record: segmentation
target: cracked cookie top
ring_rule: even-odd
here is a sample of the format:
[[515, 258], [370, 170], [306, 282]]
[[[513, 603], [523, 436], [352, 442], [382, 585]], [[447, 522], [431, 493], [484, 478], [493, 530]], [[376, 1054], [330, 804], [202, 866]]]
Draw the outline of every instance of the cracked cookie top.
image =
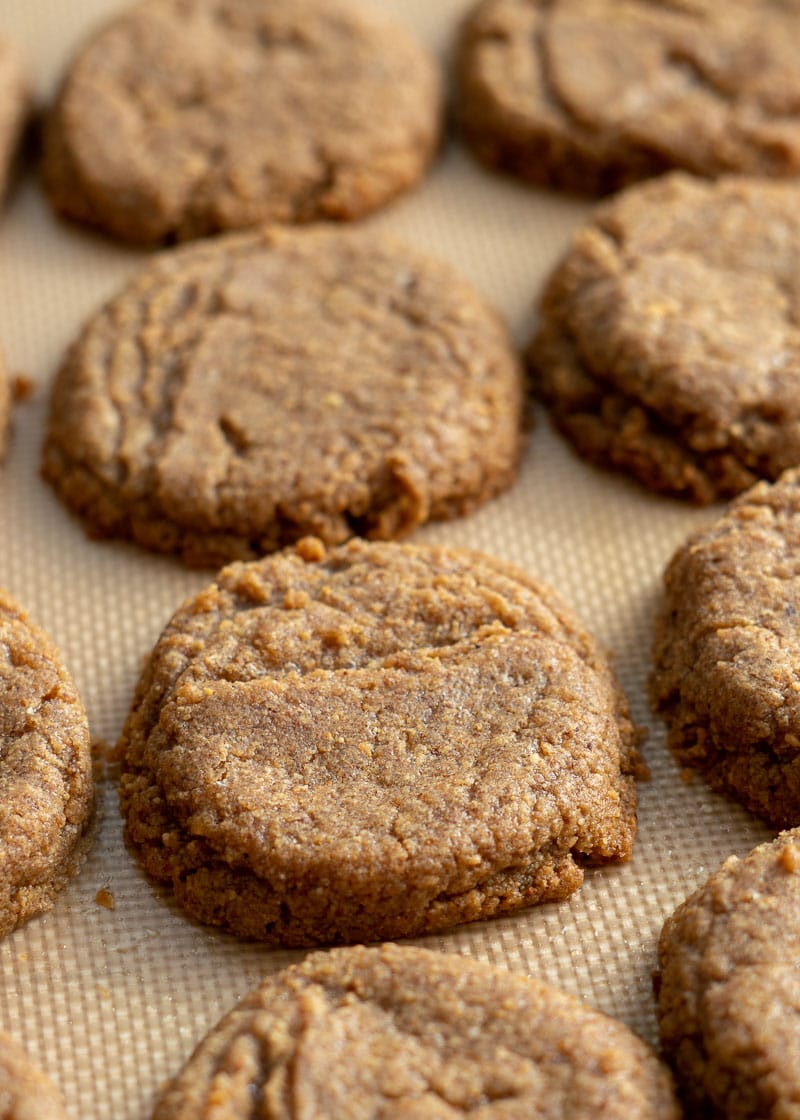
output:
[[152, 1120], [209, 1120], [222, 1107], [230, 1120], [252, 1120], [264, 1114], [282, 1120], [311, 1115], [331, 1120], [364, 1120], [374, 1117], [414, 1117], [418, 1120], [453, 1120], [464, 1115], [519, 1120], [533, 1115], [561, 1120], [588, 1120], [599, 1115], [614, 1120], [676, 1120], [678, 1112], [668, 1073], [649, 1048], [627, 1028], [550, 985], [469, 958], [388, 944], [375, 948], [358, 947], [311, 954], [301, 963], [265, 980], [210, 1032], [162, 1096]]
[[438, 143], [441, 106], [440, 80], [436, 64], [401, 24], [352, 0], [144, 0], [99, 30], [80, 50], [70, 69], [47, 122], [44, 169], [48, 194], [57, 210], [128, 240], [148, 242], [190, 238], [261, 223], [357, 218], [381, 205], [422, 177]]
[[521, 449], [522, 379], [518, 360], [501, 320], [451, 268], [374, 232], [315, 227], [234, 235], [162, 253], [92, 320], [69, 353], [56, 381], [44, 458], [44, 473], [98, 535], [122, 535], [201, 564], [253, 557], [312, 533], [332, 544], [358, 533], [383, 538], [402, 534], [427, 519], [451, 517], [468, 511], [512, 483]]
[[708, 178], [732, 171], [772, 177], [796, 176], [800, 170], [800, 4], [795, 0], [733, 0], [722, 5], [713, 0], [482, 0], [469, 14], [460, 32], [458, 58], [461, 115], [466, 138], [480, 159], [537, 182], [551, 183], [584, 193], [606, 193], [641, 178], [679, 167]]
[[[356, 542], [328, 552], [311, 539], [270, 559], [224, 569], [214, 584], [178, 611], [153, 652], [122, 737], [124, 768], [121, 790], [129, 834], [152, 874], [172, 880], [184, 902], [200, 885], [209, 898], [189, 897], [189, 909], [209, 919], [211, 901], [227, 912], [216, 920], [247, 935], [306, 943], [403, 935], [569, 893], [581, 882], [580, 865], [626, 859], [635, 833], [635, 776], [642, 769], [626, 704], [605, 658], [549, 590], [495, 560], [464, 551]], [[247, 885], [223, 903], [232, 874]], [[253, 904], [254, 879], [262, 901]]]

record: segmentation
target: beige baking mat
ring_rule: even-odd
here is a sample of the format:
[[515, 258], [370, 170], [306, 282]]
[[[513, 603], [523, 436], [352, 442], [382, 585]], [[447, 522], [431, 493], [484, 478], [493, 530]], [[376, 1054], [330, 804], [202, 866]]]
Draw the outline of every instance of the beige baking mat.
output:
[[[651, 728], [646, 750], [653, 780], [642, 789], [639, 839], [630, 865], [588, 874], [584, 888], [569, 901], [422, 940], [423, 944], [501, 963], [561, 985], [655, 1040], [652, 983], [656, 939], [663, 917], [729, 852], [743, 853], [768, 833], [742, 810], [708, 793], [700, 781], [685, 782], [665, 750], [663, 730], [648, 714], [645, 691], [653, 616], [663, 565], [680, 540], [713, 514], [644, 493], [621, 478], [595, 471], [572, 456], [540, 415], [514, 490], [468, 520], [421, 531], [419, 538], [481, 548], [517, 563], [556, 586], [614, 653], [636, 717]], [[167, 893], [146, 882], [123, 845], [112, 774], [98, 791], [101, 815], [93, 851], [82, 873], [51, 911], [0, 942], [0, 1025], [18, 1037], [61, 1086], [73, 1120], [146, 1120], [157, 1089], [222, 1013], [261, 978], [300, 954], [272, 951], [197, 927], [181, 916]], [[125, 544], [90, 542], [37, 475], [49, 385], [62, 353], [83, 320], [147, 257], [55, 221], [31, 171], [14, 194], [0, 224], [0, 338], [12, 370], [35, 382], [34, 399], [17, 409], [11, 456], [0, 478], [2, 522], [0, 581], [54, 637], [86, 701], [94, 738], [115, 741], [127, 710], [141, 660], [178, 603], [210, 578]], [[522, 341], [533, 323], [532, 304], [543, 277], [588, 211], [587, 205], [489, 176], [451, 142], [423, 188], [374, 222], [451, 261], [501, 309]], [[116, 6], [108, 0], [0, 0], [0, 28], [27, 50], [39, 95], [46, 96], [83, 31]], [[382, 0], [443, 56], [466, 0]], [[113, 895], [115, 910], [97, 904], [101, 889]]]

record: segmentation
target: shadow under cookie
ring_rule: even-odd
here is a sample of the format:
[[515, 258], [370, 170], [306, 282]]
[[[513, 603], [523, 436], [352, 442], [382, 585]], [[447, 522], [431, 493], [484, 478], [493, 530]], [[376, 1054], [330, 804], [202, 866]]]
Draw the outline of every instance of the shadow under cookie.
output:
[[568, 896], [582, 883], [584, 865], [614, 863], [630, 857], [636, 828], [635, 778], [644, 772], [625, 700], [605, 657], [553, 594], [517, 570], [477, 553], [355, 541], [327, 553], [319, 541], [307, 540], [271, 559], [226, 567], [211, 586], [177, 611], [150, 657], [122, 736], [121, 801], [128, 839], [151, 876], [171, 883], [179, 901], [195, 918], [268, 943], [295, 946], [410, 936]]

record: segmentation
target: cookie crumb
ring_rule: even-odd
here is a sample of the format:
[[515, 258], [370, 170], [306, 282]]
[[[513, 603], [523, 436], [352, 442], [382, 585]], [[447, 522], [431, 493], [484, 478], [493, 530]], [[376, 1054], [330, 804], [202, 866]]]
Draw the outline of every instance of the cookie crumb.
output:
[[13, 400], [18, 403], [24, 403], [31, 399], [35, 390], [35, 384], [31, 378], [23, 374], [18, 374], [12, 378], [11, 387]]
[[115, 901], [115, 897], [111, 891], [106, 888], [102, 888], [96, 893], [95, 900], [97, 905], [111, 911], [115, 910], [116, 905]]

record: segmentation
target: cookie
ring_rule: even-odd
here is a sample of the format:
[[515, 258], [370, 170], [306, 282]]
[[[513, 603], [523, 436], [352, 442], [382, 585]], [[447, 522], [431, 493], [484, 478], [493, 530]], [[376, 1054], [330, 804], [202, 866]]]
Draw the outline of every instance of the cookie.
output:
[[92, 780], [89, 735], [85, 711], [73, 684], [49, 638], [33, 624], [8, 595], [0, 591], [0, 937], [28, 919], [50, 908], [69, 877], [76, 873], [85, 853], [87, 828], [92, 806]]
[[636, 832], [635, 779], [643, 771], [626, 702], [604, 656], [553, 593], [502, 562], [467, 551], [355, 540], [328, 552], [318, 540], [306, 539], [295, 548], [250, 564], [231, 564], [209, 587], [183, 605], [168, 624], [146, 666], [119, 744], [122, 759], [121, 796], [127, 839], [151, 877], [170, 883], [180, 904], [197, 920], [272, 944], [294, 946], [412, 936], [570, 895], [582, 883], [584, 866], [627, 860]]
[[687, 1104], [687, 1115], [759, 1120], [795, 1116], [800, 1095], [800, 1066], [796, 1025], [800, 1009], [800, 981], [796, 967], [800, 946], [796, 917], [800, 903], [800, 834], [794, 829], [755, 849], [743, 861], [733, 856], [665, 922], [659, 944], [660, 968], [659, 1018], [662, 1044]]
[[0, 1120], [66, 1120], [66, 1113], [61, 1095], [54, 1087], [49, 1078], [36, 1067], [18, 1044], [4, 1032], [0, 1032]]
[[25, 63], [16, 46], [4, 37], [0, 35], [0, 200], [6, 195], [12, 168], [30, 111], [30, 96]]
[[800, 548], [800, 470], [790, 470], [774, 484], [761, 483], [739, 498], [721, 518], [694, 535], [676, 551], [666, 570], [664, 600], [657, 623], [651, 690], [655, 707], [663, 714], [669, 729], [669, 744], [681, 763], [699, 770], [712, 787], [735, 798], [777, 828], [800, 824], [800, 693], [797, 682], [797, 665], [800, 654], [800, 572], [794, 558]]
[[796, 371], [800, 362], [800, 185], [732, 178], [709, 183], [679, 173], [633, 187], [599, 207], [552, 274], [542, 297], [540, 325], [527, 351], [534, 389], [551, 410], [556, 425], [581, 455], [597, 465], [624, 471], [653, 490], [704, 503], [735, 495], [761, 478], [774, 479], [784, 469], [800, 462], [800, 393]]
[[43, 167], [46, 189], [56, 211], [124, 239], [142, 243], [191, 238], [266, 223], [360, 218], [420, 181], [439, 143], [441, 108], [440, 76], [435, 61], [401, 24], [353, 0], [146, 0], [125, 10], [91, 36], [75, 57], [47, 121]]
[[637, 180], [676, 168], [712, 178], [731, 171], [769, 177], [794, 177], [800, 173], [799, 46], [800, 10], [795, 0], [736, 0], [722, 5], [709, 0], [483, 0], [469, 12], [459, 32], [457, 50], [458, 100], [464, 138], [481, 162], [535, 182], [587, 194], [608, 193]]
[[357, 947], [311, 954], [302, 962], [270, 977], [235, 1007], [203, 1040], [157, 1104], [152, 1120], [210, 1120], [221, 1108], [230, 1120], [309, 1116], [324, 1118], [413, 1117], [421, 1120], [468, 1116], [523, 1120], [535, 1115], [560, 1120], [603, 1117], [631, 1120], [677, 1120], [679, 1114], [668, 1073], [649, 1048], [625, 1026], [545, 982], [460, 956], [388, 944], [373, 948]]
[[383, 539], [406, 533], [423, 521], [463, 515], [507, 487], [514, 480], [522, 444], [522, 377], [516, 352], [496, 313], [449, 267], [373, 231], [316, 227], [232, 235], [162, 253], [91, 320], [65, 360], [54, 389], [43, 473], [98, 536], [121, 535], [196, 564], [218, 565], [226, 560], [252, 558], [312, 533], [333, 544], [358, 533]]

